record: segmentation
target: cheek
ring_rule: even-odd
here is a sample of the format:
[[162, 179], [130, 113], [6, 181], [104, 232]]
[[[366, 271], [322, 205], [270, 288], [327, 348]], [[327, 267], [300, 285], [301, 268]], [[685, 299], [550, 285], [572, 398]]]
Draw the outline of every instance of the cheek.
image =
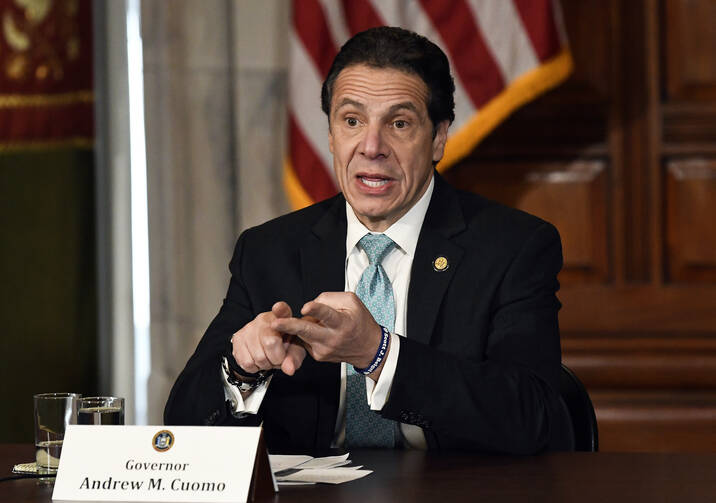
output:
[[353, 138], [344, 138], [339, 141], [335, 141], [332, 152], [335, 158], [339, 160], [337, 161], [346, 168], [354, 156], [358, 142]]
[[432, 155], [432, 150], [429, 145], [426, 146], [425, 142], [416, 140], [396, 151], [397, 154], [401, 162], [412, 177], [415, 177], [423, 164], [431, 162], [429, 160]]
[[349, 177], [349, 176], [351, 157], [347, 150], [344, 147], [336, 146], [333, 152], [333, 167], [335, 174], [337, 180], [341, 183]]

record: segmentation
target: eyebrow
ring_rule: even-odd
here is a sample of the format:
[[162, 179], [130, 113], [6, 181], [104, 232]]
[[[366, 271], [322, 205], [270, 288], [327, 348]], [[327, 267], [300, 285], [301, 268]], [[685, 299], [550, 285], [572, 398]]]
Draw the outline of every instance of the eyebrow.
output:
[[[412, 111], [417, 115], [421, 115], [420, 114], [416, 106], [412, 102], [408, 101], [392, 105], [388, 111], [388, 114], [393, 114], [400, 110], [406, 109]], [[345, 106], [350, 105], [354, 106], [361, 110], [365, 110], [365, 105], [352, 99], [348, 98], [343, 98], [337, 106], [335, 110], [336, 112]]]
[[343, 98], [340, 103], [339, 103], [335, 109], [335, 111], [337, 111], [343, 107], [349, 105], [351, 105], [363, 110], [365, 109], [365, 105], [352, 99], [348, 98]]
[[392, 114], [400, 110], [405, 109], [409, 110], [413, 112], [417, 115], [421, 115], [420, 114], [416, 106], [411, 102], [403, 102], [394, 105], [389, 108], [389, 113]]

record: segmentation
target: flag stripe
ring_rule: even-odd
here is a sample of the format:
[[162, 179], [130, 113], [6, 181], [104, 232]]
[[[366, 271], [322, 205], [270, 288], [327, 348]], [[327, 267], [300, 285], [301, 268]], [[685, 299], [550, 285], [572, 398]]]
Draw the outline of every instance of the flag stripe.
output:
[[[386, 25], [393, 26], [407, 26], [426, 37], [438, 45], [447, 55], [454, 74], [455, 64], [442, 38], [430, 19], [417, 2], [410, 2], [406, 3], [402, 0], [374, 0], [374, 6], [384, 20]], [[452, 126], [456, 129], [465, 124], [475, 114], [476, 109], [460, 79], [454, 79], [455, 87], [454, 99], [455, 103], [455, 120]]]
[[303, 134], [316, 154], [327, 167], [331, 165], [331, 154], [327, 143], [328, 131], [327, 119], [320, 107], [320, 91], [322, 83], [322, 78], [302, 45], [292, 32], [290, 50], [290, 59], [291, 63], [290, 70], [292, 75], [300, 85], [289, 85], [289, 108], [297, 123], [301, 126]]
[[302, 134], [302, 130], [295, 121], [293, 115], [289, 115], [289, 126], [290, 136], [289, 140], [290, 150], [290, 157], [294, 160], [293, 167], [296, 174], [309, 196], [315, 201], [319, 201], [330, 197], [336, 193], [336, 187], [332, 179], [329, 175], [325, 165], [312, 148], [310, 144]]
[[371, 4], [366, 0], [341, 0], [346, 17], [347, 23], [352, 36], [370, 28], [380, 26], [384, 24], [382, 20], [378, 15]]
[[504, 82], [499, 69], [488, 49], [476, 24], [470, 8], [464, 0], [454, 0], [442, 2], [432, 2], [428, 0], [421, 0], [422, 6], [431, 19], [441, 35], [453, 57], [455, 65], [454, 71], [462, 81], [474, 105], [478, 109], [504, 88]]
[[351, 36], [347, 25], [343, 9], [342, 4], [334, 0], [320, 0], [325, 16], [325, 18], [331, 33], [335, 47], [341, 47]]
[[488, 46], [498, 65], [505, 81], [510, 82], [520, 75], [534, 67], [538, 64], [536, 55], [518, 14], [511, 0], [469, 0], [469, 5]]
[[557, 31], [560, 46], [560, 50], [564, 49], [569, 47], [568, 37], [567, 34], [562, 11], [558, 0], [551, 0], [551, 5], [553, 16], [553, 22]]
[[561, 46], [559, 34], [557, 28], [553, 11], [553, 3], [549, 0], [513, 0], [532, 43], [539, 60], [543, 62], [555, 56], [560, 52]]
[[293, 27], [307, 52], [322, 76], [327, 75], [333, 60], [338, 52], [335, 45], [320, 3], [316, 0], [302, 0], [293, 10]]

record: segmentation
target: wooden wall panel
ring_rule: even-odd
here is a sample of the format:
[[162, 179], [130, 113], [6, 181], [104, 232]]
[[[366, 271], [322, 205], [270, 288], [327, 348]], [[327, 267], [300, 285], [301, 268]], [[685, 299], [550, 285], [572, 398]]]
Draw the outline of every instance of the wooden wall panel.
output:
[[563, 306], [560, 315], [560, 322], [563, 339], [579, 337], [584, 333], [596, 334], [602, 337], [621, 337], [637, 333], [649, 335], [654, 334], [675, 334], [682, 337], [693, 334], [709, 334], [715, 338], [714, 329], [716, 325], [716, 286], [709, 284], [693, 284], [677, 284], [656, 288], [648, 284], [630, 284], [622, 286], [608, 285], [564, 285], [558, 294]]
[[716, 224], [713, 220], [716, 216], [716, 159], [697, 158], [668, 160], [666, 169], [667, 187], [666, 203], [667, 231], [667, 260], [670, 280], [682, 282], [707, 282], [716, 283]]
[[490, 135], [464, 161], [446, 174], [454, 184], [546, 218], [557, 226], [563, 239], [565, 262], [559, 295], [563, 307], [560, 313], [563, 359], [586, 384], [596, 408], [603, 451], [716, 451], [716, 173], [716, 3], [712, 0], [562, 0], [576, 71], [563, 86], [522, 108]]
[[455, 169], [446, 174], [452, 183], [495, 200], [538, 216], [554, 224], [560, 231], [563, 246], [564, 264], [560, 279], [563, 284], [607, 281], [608, 274], [607, 251], [607, 221], [606, 214], [607, 194], [606, 171], [604, 162], [594, 160], [573, 162], [568, 164], [552, 162], [509, 163], [505, 162], [480, 162], [478, 166], [468, 164]]
[[666, 0], [665, 18], [663, 27], [666, 62], [665, 74], [669, 100], [702, 101], [716, 101], [716, 59], [713, 54], [716, 47], [716, 3], [712, 0]]
[[595, 405], [600, 437], [600, 449], [605, 451], [638, 452], [716, 452], [716, 434], [714, 427], [714, 418], [716, 418], [716, 393], [683, 391], [666, 393], [660, 392], [609, 392], [599, 391], [592, 393], [592, 399]]
[[710, 154], [716, 154], [716, 111], [716, 102], [714, 103], [667, 103], [663, 105], [663, 125], [664, 155], [678, 155], [699, 153]]
[[601, 0], [581, 0], [562, 2], [565, 24], [575, 64], [575, 71], [569, 80], [553, 98], [559, 101], [576, 101], [580, 103], [588, 102], [605, 104], [609, 101], [611, 93], [610, 83], [613, 67], [613, 62], [610, 54], [611, 50], [610, 34], [595, 36], [595, 28], [614, 29], [617, 24], [616, 9], [611, 8], [608, 2]]
[[595, 389], [624, 390], [644, 389], [649, 390], [676, 390], [687, 389], [703, 391], [716, 389], [716, 338], [705, 336], [678, 337], [671, 333], [648, 336], [643, 335], [597, 336], [564, 339], [562, 345], [564, 362]]

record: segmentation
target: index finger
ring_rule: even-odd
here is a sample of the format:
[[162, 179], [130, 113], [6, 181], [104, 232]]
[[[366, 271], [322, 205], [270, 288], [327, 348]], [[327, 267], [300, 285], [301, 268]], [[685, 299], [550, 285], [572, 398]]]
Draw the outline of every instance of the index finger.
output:
[[354, 293], [342, 291], [338, 292], [329, 291], [320, 293], [314, 300], [314, 301], [328, 306], [336, 310], [350, 306], [353, 302]]
[[309, 317], [321, 324], [327, 327], [335, 327], [339, 325], [340, 315], [338, 311], [332, 307], [323, 303], [315, 301], [309, 301], [301, 308], [301, 314], [305, 317]]
[[325, 332], [326, 328], [315, 322], [297, 318], [278, 318], [271, 323], [272, 329], [287, 335], [292, 335], [296, 336], [310, 344], [313, 341], [319, 340], [325, 337]]

